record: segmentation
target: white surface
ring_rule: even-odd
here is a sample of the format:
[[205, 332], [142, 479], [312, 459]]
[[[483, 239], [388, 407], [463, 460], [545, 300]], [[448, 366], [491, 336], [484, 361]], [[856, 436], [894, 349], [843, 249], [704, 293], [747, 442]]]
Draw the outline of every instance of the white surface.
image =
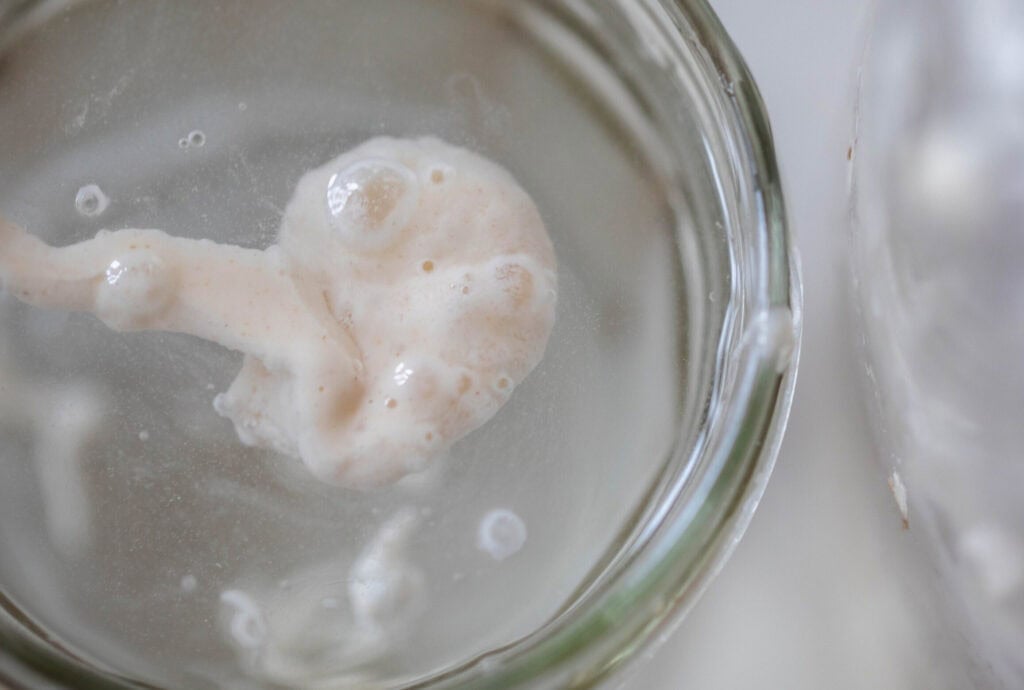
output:
[[791, 422], [772, 481], [747, 534], [717, 580], [671, 638], [625, 682], [626, 689], [878, 689], [979, 687], [968, 676], [965, 647], [940, 619], [925, 560], [914, 549], [913, 522], [906, 533], [880, 463], [876, 462], [862, 413], [846, 262], [849, 229], [845, 219], [846, 151], [850, 139], [855, 68], [862, 48], [867, 0], [711, 0], [750, 65], [770, 111], [786, 192], [792, 229], [803, 260], [806, 305], [803, 356]]

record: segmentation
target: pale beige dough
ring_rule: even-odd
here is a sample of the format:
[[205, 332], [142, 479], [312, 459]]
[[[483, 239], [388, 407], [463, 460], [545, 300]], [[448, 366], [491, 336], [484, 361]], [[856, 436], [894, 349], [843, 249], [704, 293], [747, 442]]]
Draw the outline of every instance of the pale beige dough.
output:
[[375, 138], [301, 177], [284, 215], [277, 243], [262, 251], [170, 236], [159, 230], [102, 231], [93, 239], [63, 248], [50, 247], [13, 224], [0, 219], [0, 276], [9, 292], [32, 305], [92, 312], [116, 331], [159, 330], [193, 334], [246, 354], [241, 371], [228, 390], [215, 399], [215, 410], [232, 421], [242, 442], [298, 457], [320, 479], [343, 486], [367, 487], [391, 482], [422, 468], [459, 439], [491, 418], [542, 357], [554, 322], [557, 281], [555, 257], [547, 231], [532, 200], [506, 170], [478, 155], [433, 138], [415, 140]]

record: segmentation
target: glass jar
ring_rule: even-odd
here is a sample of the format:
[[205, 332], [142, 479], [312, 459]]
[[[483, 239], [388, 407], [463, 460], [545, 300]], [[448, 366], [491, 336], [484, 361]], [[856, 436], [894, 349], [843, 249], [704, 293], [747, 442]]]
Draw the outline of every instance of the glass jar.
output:
[[[287, 521], [352, 527], [352, 539], [366, 537], [360, 521], [411, 501], [424, 517], [422, 557], [435, 607], [407, 645], [361, 675], [334, 674], [295, 685], [444, 688], [583, 687], [602, 681], [668, 629], [694, 602], [742, 535], [769, 477], [790, 406], [800, 336], [800, 296], [769, 128], [756, 86], [704, 0], [638, 0], [596, 5], [575, 1], [349, 2], [294, 5], [152, 1], [148, 2], [8, 3], [0, 14], [3, 56], [0, 210], [57, 244], [83, 238], [105, 226], [166, 227], [248, 246], [266, 245], [295, 175], [366, 136], [433, 134], [481, 151], [511, 170], [534, 197], [551, 231], [561, 269], [558, 322], [545, 360], [499, 417], [458, 446], [438, 475], [380, 495], [339, 494], [303, 483], [298, 489], [248, 455], [238, 470], [231, 440], [207, 424], [195, 392], [232, 362], [187, 340], [113, 336], [87, 320], [58, 319], [7, 303], [0, 318], [5, 354], [26, 404], [6, 411], [0, 438], [10, 448], [0, 469], [0, 642], [0, 677], [14, 687], [130, 688], [222, 685], [175, 650], [189, 632], [150, 634], [157, 620], [184, 626], [186, 601], [224, 569], [287, 572], [271, 552], [292, 553]], [[519, 502], [531, 531], [527, 549], [500, 570], [474, 562], [465, 574], [444, 561], [471, 558], [456, 539], [484, 496]], [[81, 453], [53, 441], [53, 427], [66, 442], [76, 394], [95, 400], [102, 444]], [[232, 522], [205, 521], [210, 489], [228, 482]], [[281, 675], [251, 673], [233, 685], [290, 684]], [[271, 533], [280, 539], [270, 550], [250, 545]], [[186, 555], [197, 573], [175, 569]]]
[[914, 582], [913, 591], [925, 593], [937, 626], [967, 658], [962, 665], [975, 687], [1020, 687], [1024, 679], [1024, 513], [1020, 499], [1024, 468], [1018, 457], [1024, 438], [1019, 420], [1024, 378], [1019, 356], [1024, 340], [1019, 317], [1023, 305], [1020, 262], [1024, 252], [1020, 220], [1024, 143], [1018, 115], [1024, 95], [1024, 12], [1019, 5], [995, 0], [879, 3], [875, 9], [860, 74], [855, 141], [851, 154], [850, 199], [853, 273], [865, 356], [864, 380], [879, 454], [914, 550], [928, 566], [928, 576]]

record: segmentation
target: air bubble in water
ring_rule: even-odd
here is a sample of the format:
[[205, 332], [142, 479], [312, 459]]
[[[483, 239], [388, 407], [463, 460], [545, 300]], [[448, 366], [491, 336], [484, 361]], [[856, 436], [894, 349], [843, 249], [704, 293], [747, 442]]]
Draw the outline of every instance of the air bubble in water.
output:
[[390, 244], [409, 221], [414, 213], [419, 192], [415, 174], [405, 166], [391, 161], [375, 159], [360, 161], [331, 176], [328, 182], [327, 195], [328, 222], [334, 231], [346, 242], [357, 246], [381, 248]]
[[484, 516], [479, 525], [477, 539], [477, 545], [479, 549], [487, 553], [497, 561], [505, 560], [521, 550], [527, 538], [527, 529], [525, 524], [519, 516], [507, 509], [497, 509], [491, 511]]
[[75, 200], [75, 207], [79, 214], [88, 217], [95, 217], [100, 215], [106, 210], [109, 205], [109, 199], [99, 187], [93, 183], [82, 187], [78, 190]]

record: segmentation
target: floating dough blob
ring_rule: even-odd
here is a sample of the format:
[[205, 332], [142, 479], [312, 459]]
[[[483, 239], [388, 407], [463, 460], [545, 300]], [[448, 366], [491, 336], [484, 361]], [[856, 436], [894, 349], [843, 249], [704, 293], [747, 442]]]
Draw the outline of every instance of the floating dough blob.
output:
[[554, 321], [556, 280], [554, 250], [534, 203], [505, 170], [480, 156], [435, 139], [410, 140], [377, 137], [302, 177], [287, 207], [276, 244], [263, 251], [170, 236], [159, 230], [100, 231], [94, 239], [56, 249], [0, 218], [0, 276], [10, 293], [33, 305], [91, 312], [119, 331], [156, 330], [190, 333], [246, 354], [240, 372], [228, 390], [215, 398], [215, 410], [232, 421], [242, 442], [299, 457], [318, 478], [343, 486], [368, 487], [391, 482], [417, 470], [496, 413], [515, 387], [540, 361]]

